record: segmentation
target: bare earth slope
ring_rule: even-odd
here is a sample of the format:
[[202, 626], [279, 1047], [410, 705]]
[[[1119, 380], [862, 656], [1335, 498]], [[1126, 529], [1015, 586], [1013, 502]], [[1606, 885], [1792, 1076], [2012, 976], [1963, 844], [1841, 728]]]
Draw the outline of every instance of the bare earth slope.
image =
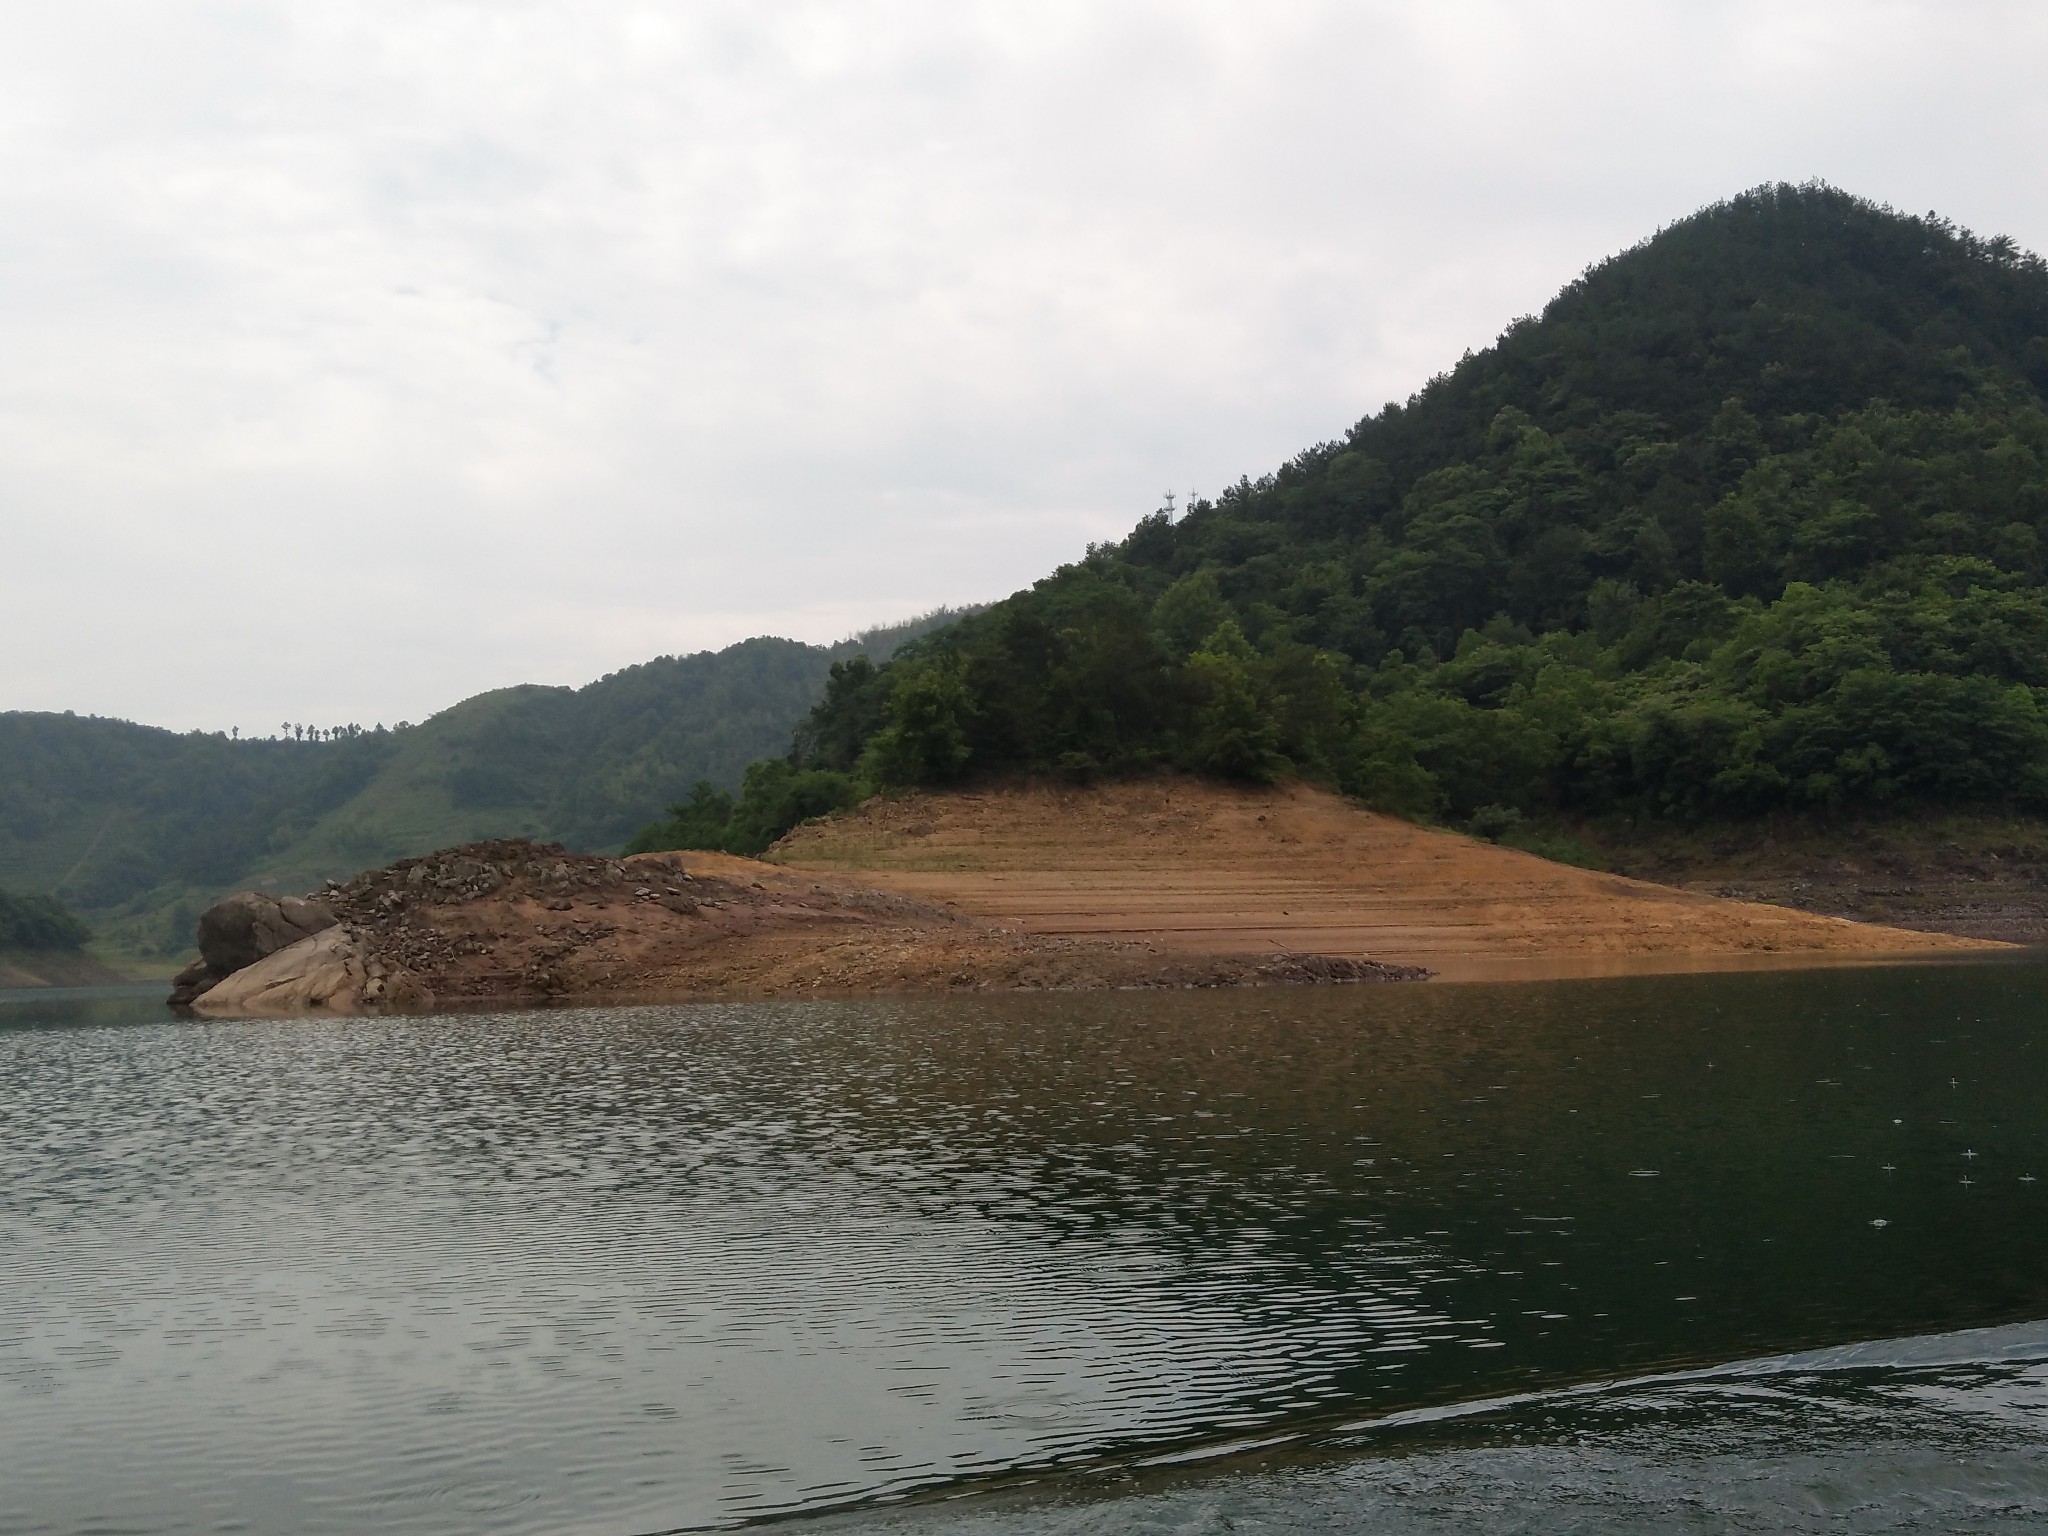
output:
[[0, 989], [94, 986], [127, 984], [138, 980], [136, 974], [112, 967], [83, 952], [59, 951], [29, 951], [0, 949]]
[[2034, 945], [2048, 944], [2048, 818], [1992, 811], [1924, 813], [1835, 823], [1789, 816], [1689, 833], [1674, 829], [1661, 837], [1635, 838], [1617, 847], [1596, 834], [1586, 839], [1616, 870], [1687, 889], [1909, 928]]
[[1405, 979], [1402, 969], [1313, 955], [1206, 956], [1135, 941], [1087, 942], [1025, 933], [936, 904], [835, 876], [794, 872], [756, 861], [703, 852], [643, 855], [623, 860], [569, 853], [555, 845], [508, 840], [467, 845], [367, 872], [319, 896], [336, 924], [229, 973], [189, 1000], [202, 1015], [284, 1014], [601, 999], [697, 999], [1010, 989], [1223, 986]]
[[1252, 790], [1175, 778], [1077, 789], [1039, 785], [873, 801], [854, 812], [794, 830], [769, 856], [790, 869], [835, 873], [1045, 936], [1135, 942], [1188, 954], [1306, 953], [1426, 966], [1447, 977], [1570, 975], [1840, 962], [1992, 951], [2005, 947], [1975, 939], [1908, 931], [1689, 892], [1575, 868], [1358, 809], [1334, 795], [1301, 785]]
[[336, 925], [246, 964], [191, 1000], [197, 1012], [233, 1014], [608, 998], [670, 999], [1003, 989], [1252, 985], [1441, 976], [1532, 976], [1907, 959], [2006, 949], [1986, 941], [1886, 928], [1588, 872], [1373, 814], [1306, 786], [1256, 790], [1167, 778], [1084, 790], [1034, 787], [896, 798], [796, 830], [763, 862], [700, 852], [609, 859], [518, 840], [473, 844], [370, 871], [321, 895]]

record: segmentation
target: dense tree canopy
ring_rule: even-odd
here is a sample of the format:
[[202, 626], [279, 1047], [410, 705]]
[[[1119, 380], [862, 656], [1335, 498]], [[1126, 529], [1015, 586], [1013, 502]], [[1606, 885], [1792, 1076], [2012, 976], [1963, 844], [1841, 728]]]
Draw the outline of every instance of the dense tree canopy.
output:
[[1258, 481], [1244, 480], [1176, 521], [1165, 511], [996, 607], [924, 638], [885, 667], [842, 665], [793, 745], [791, 771], [841, 774], [858, 789], [1020, 769], [1084, 776], [1168, 764], [1257, 780], [1295, 769], [1394, 810], [1464, 820], [1567, 807], [1697, 818], [1797, 808], [2003, 801], [2048, 808], [2048, 270], [2038, 258], [1930, 216], [1907, 217], [1824, 186], [1769, 186], [1709, 208], [1593, 269], [1484, 352]]
[[74, 951], [82, 948], [91, 936], [88, 928], [56, 898], [40, 894], [14, 894], [0, 890], [0, 948], [34, 951]]

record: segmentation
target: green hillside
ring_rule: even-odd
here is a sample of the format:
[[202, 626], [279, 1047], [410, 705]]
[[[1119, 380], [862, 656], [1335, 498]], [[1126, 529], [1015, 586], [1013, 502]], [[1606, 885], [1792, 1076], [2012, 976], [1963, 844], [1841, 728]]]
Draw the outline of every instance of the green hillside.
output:
[[613, 848], [698, 779], [736, 786], [747, 762], [779, 747], [817, 699], [832, 662], [861, 654], [886, 659], [901, 642], [955, 616], [944, 612], [827, 647], [759, 637], [718, 652], [656, 659], [579, 688], [522, 686], [479, 695], [410, 728], [322, 732], [322, 739], [231, 740], [220, 734], [171, 732], [115, 720], [32, 713], [0, 713], [0, 887], [51, 894], [79, 910], [116, 954], [169, 958], [189, 947], [196, 913], [226, 890], [249, 884], [295, 891], [393, 859], [479, 838], [531, 834], [586, 849]]
[[0, 889], [0, 950], [18, 950], [39, 953], [81, 950], [91, 937], [88, 928], [57, 899], [46, 895], [17, 895]]
[[794, 770], [846, 775], [850, 790], [992, 772], [1123, 773], [1161, 764], [1257, 779], [1297, 770], [1386, 808], [1497, 833], [1523, 819], [1578, 815], [1668, 825], [1930, 805], [2048, 807], [2048, 267], [2017, 247], [1813, 185], [1765, 187], [1700, 212], [1587, 272], [1544, 308], [1418, 391], [1259, 479], [1143, 522], [1127, 537], [874, 669], [843, 668], [795, 743]]

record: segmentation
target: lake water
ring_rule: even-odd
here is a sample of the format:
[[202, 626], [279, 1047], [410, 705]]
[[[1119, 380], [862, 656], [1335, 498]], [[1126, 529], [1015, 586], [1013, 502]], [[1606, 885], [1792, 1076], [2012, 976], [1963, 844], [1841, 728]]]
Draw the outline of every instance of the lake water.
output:
[[339, 1021], [176, 1022], [135, 994], [0, 996], [0, 1532], [651, 1532], [806, 1517], [827, 1530], [1076, 1531], [1608, 1529], [2024, 1530], [2048, 1523], [2048, 968], [2008, 964], [1559, 983], [626, 1008]]

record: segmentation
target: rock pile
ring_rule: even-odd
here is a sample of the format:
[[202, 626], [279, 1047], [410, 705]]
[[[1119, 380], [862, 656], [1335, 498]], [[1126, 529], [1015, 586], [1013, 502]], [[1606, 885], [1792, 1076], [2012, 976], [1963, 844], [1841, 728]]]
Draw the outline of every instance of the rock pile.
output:
[[590, 915], [561, 922], [548, 949], [566, 952], [600, 942], [616, 931], [603, 915], [652, 904], [685, 916], [761, 899], [758, 889], [742, 891], [723, 880], [693, 879], [678, 860], [621, 860], [569, 852], [557, 844], [511, 839], [468, 844], [372, 870], [299, 900], [242, 891], [209, 909], [199, 922], [200, 960], [177, 977], [169, 1002], [207, 1012], [355, 1011], [395, 1006], [424, 1007], [445, 991], [445, 1000], [504, 993], [509, 983], [522, 996], [561, 992], [545, 955], [528, 956], [511, 981], [488, 962], [496, 951], [523, 947], [469, 921], [483, 904], [496, 908], [527, 906], [548, 914], [590, 908]]
[[411, 909], [451, 905], [490, 896], [531, 897], [562, 911], [578, 897], [616, 899], [643, 883], [621, 860], [570, 853], [558, 844], [510, 839], [468, 844], [365, 872], [346, 884], [330, 885], [319, 897], [345, 921], [375, 924]]
[[1282, 955], [1250, 962], [1245, 972], [1228, 976], [1208, 984], [1230, 986], [1255, 985], [1310, 985], [1427, 979], [1435, 973], [1424, 967], [1343, 957], [1303, 953]]
[[[468, 844], [365, 872], [344, 885], [330, 887], [321, 897], [386, 965], [432, 978], [493, 949], [492, 935], [464, 933], [436, 919], [453, 910], [487, 898], [500, 903], [528, 902], [548, 912], [570, 913], [580, 906], [599, 910], [648, 901], [687, 916], [699, 911], [701, 890], [708, 905], [718, 905], [706, 887], [724, 887], [723, 881], [696, 881], [677, 864], [653, 876], [645, 859], [631, 868], [616, 858], [570, 853], [557, 844], [511, 839]], [[593, 918], [561, 924], [585, 944], [611, 933], [611, 925]]]

